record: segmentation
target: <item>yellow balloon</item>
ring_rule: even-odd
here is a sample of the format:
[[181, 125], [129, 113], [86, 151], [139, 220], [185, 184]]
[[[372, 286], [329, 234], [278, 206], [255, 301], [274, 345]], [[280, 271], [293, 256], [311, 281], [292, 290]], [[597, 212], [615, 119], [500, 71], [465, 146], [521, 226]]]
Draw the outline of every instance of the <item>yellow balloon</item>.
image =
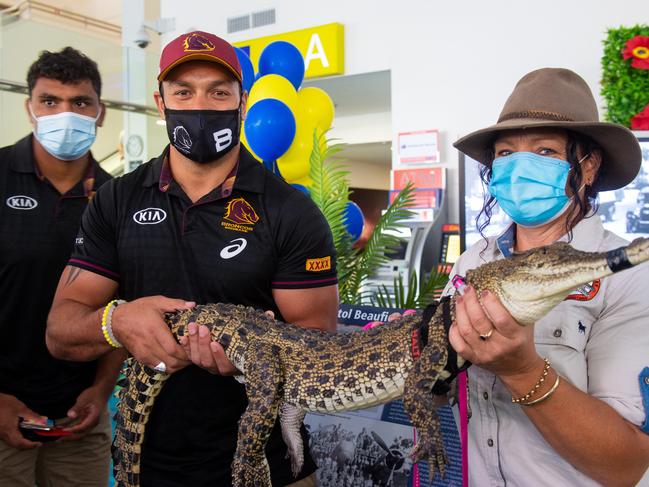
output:
[[270, 74], [261, 77], [253, 84], [248, 98], [247, 107], [248, 110], [257, 102], [263, 99], [273, 98], [285, 103], [295, 116], [298, 100], [297, 93], [291, 82], [282, 76], [275, 74]]
[[306, 126], [298, 121], [295, 136], [293, 142], [285, 154], [277, 160], [278, 167], [282, 176], [287, 182], [292, 183], [296, 182], [308, 176], [310, 169], [310, 158], [313, 146], [313, 128]]
[[292, 181], [291, 184], [300, 184], [305, 187], [310, 188], [313, 184], [313, 182], [309, 176], [308, 175], [298, 180]]
[[244, 131], [245, 122], [244, 120], [244, 126], [242, 126], [240, 136], [240, 141], [253, 156], [257, 161], [261, 163], [263, 162], [261, 158], [254, 153], [249, 144], [245, 135], [245, 129]]
[[327, 93], [322, 89], [315, 87], [308, 87], [300, 89], [297, 94], [298, 104], [296, 118], [300, 118], [302, 122], [306, 123], [313, 127], [318, 127], [320, 130], [325, 131], [330, 128], [334, 117], [334, 106], [333, 102]]

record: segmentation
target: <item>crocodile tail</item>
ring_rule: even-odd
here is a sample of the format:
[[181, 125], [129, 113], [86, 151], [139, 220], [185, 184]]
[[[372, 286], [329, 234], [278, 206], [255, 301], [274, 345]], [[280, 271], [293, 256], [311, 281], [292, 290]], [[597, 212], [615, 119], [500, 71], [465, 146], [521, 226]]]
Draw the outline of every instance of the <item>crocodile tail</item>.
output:
[[154, 402], [168, 376], [141, 364], [130, 357], [127, 361], [126, 374], [127, 386], [120, 390], [117, 411], [115, 416], [116, 428], [112, 452], [113, 458], [115, 479], [118, 486], [129, 487], [139, 487], [140, 459], [140, 454], [144, 436], [145, 427]]

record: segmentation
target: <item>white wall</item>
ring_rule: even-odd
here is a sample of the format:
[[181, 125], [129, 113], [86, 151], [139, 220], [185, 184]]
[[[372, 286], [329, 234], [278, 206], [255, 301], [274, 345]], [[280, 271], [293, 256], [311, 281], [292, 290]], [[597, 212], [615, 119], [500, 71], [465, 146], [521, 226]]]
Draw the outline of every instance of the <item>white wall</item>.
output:
[[[452, 221], [458, 219], [457, 170], [457, 153], [451, 144], [458, 136], [495, 122], [504, 102], [518, 79], [533, 69], [549, 66], [571, 68], [584, 77], [602, 105], [599, 95], [600, 61], [607, 28], [649, 22], [649, 0], [546, 0], [542, 2], [525, 0], [458, 1], [404, 0], [398, 2], [382, 0], [330, 0], [323, 2], [306, 2], [302, 0], [241, 0], [234, 2], [206, 0], [161, 0], [161, 16], [176, 17], [177, 32], [164, 38], [164, 43], [180, 33], [197, 28], [213, 32], [233, 42], [338, 21], [345, 26], [345, 74], [354, 74], [391, 69], [393, 147], [398, 132], [416, 129], [439, 128], [441, 137], [441, 157], [449, 169], [448, 181]], [[227, 36], [226, 18], [272, 7], [276, 8], [277, 24]]]

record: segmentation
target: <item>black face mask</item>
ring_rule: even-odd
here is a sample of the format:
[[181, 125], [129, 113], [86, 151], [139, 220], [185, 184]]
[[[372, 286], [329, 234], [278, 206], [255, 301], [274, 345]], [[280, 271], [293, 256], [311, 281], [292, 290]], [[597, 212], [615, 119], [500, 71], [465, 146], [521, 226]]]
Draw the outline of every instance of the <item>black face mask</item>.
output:
[[221, 158], [238, 144], [240, 135], [240, 109], [230, 110], [176, 110], [165, 108], [166, 126], [169, 139], [172, 145], [181, 153], [188, 158], [198, 163], [208, 163]]

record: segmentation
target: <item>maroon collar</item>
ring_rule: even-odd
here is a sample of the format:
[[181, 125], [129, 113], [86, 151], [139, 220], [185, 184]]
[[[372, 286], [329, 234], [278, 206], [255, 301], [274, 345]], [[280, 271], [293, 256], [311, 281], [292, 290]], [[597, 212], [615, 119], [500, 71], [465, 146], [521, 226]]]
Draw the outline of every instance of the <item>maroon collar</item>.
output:
[[[161, 192], [166, 192], [169, 188], [172, 182], [174, 181], [169, 161], [168, 154], [166, 154], [164, 158], [158, 183], [158, 187]], [[227, 197], [231, 194], [236, 178], [239, 165], [239, 161], [238, 161], [225, 179], [223, 183], [219, 186], [220, 192], [217, 196], [217, 199]]]

